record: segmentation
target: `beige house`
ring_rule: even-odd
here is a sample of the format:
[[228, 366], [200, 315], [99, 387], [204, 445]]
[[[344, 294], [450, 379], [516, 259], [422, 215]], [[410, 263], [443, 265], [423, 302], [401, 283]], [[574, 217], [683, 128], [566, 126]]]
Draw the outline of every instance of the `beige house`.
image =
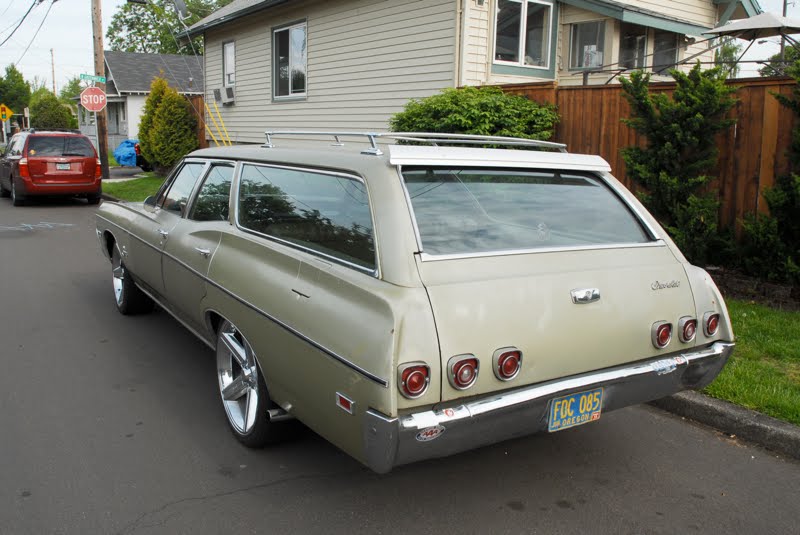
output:
[[189, 33], [205, 36], [205, 98], [218, 101], [228, 134], [237, 143], [263, 142], [265, 129], [291, 129], [386, 130], [388, 119], [410, 99], [428, 96], [450, 86], [527, 83], [556, 80], [560, 85], [613, 83], [625, 69], [645, 69], [658, 74], [685, 61], [713, 61], [713, 51], [703, 32], [731, 19], [752, 17], [762, 11], [756, 0], [561, 0], [236, 0], [191, 27]]

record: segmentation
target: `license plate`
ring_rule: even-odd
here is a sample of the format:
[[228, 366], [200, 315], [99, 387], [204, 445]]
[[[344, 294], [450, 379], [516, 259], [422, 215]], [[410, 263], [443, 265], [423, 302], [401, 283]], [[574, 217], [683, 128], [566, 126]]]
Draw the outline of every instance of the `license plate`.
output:
[[70, 164], [68, 163], [57, 163], [56, 165], [56, 169], [59, 170], [70, 170]]
[[553, 432], [598, 420], [601, 416], [603, 388], [598, 388], [593, 390], [581, 392], [553, 399], [550, 406], [549, 423], [548, 431]]

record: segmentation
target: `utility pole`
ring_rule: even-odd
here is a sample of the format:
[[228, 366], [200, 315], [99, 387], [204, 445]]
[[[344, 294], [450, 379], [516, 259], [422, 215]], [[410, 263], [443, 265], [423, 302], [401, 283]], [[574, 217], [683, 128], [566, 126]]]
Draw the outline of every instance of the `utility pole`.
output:
[[[781, 38], [780, 53], [781, 67], [781, 71], [785, 73], [785, 66], [784, 62], [785, 58], [785, 48], [786, 38], [782, 34]], [[787, 10], [788, 0], [783, 0], [783, 12], [782, 12], [784, 19], [787, 14]]]
[[54, 49], [52, 48], [50, 49], [51, 53], [51, 57], [52, 75], [53, 90], [53, 94], [57, 96], [56, 87], [55, 71], [54, 60]]
[[[94, 44], [94, 61], [95, 75], [105, 77], [104, 60], [103, 35], [101, 5], [101, 0], [92, 0], [92, 21]], [[103, 179], [109, 179], [108, 145], [107, 130], [107, 119], [106, 108], [96, 114], [96, 127], [99, 157], [101, 162], [101, 166]], [[105, 92], [106, 90], [105, 84], [97, 83], [95, 85]]]

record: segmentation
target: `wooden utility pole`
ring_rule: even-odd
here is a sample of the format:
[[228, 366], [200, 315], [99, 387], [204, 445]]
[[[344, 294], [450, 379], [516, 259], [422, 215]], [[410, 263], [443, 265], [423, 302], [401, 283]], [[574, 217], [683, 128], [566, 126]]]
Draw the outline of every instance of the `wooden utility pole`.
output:
[[[101, 5], [101, 0], [92, 0], [92, 22], [94, 42], [94, 60], [95, 76], [105, 77], [104, 60], [103, 35]], [[108, 145], [107, 130], [107, 119], [106, 108], [96, 114], [96, 127], [99, 157], [101, 162], [101, 166], [103, 179], [109, 179]], [[106, 83], [97, 83], [95, 85], [105, 92], [106, 88]]]
[[54, 50], [55, 49], [51, 48], [51, 58], [52, 76], [53, 90], [53, 94], [57, 96], [56, 87], [55, 71], [54, 60]]

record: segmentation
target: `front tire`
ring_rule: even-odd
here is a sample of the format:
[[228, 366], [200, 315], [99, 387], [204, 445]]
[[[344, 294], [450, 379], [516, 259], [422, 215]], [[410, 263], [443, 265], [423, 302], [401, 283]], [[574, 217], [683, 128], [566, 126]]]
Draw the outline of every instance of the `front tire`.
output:
[[131, 315], [153, 311], [154, 303], [151, 298], [142, 292], [135, 284], [127, 270], [121, 256], [118, 246], [114, 243], [112, 254], [112, 280], [115, 302], [119, 312], [125, 315]]
[[249, 343], [233, 324], [225, 320], [218, 331], [216, 351], [219, 390], [229, 426], [238, 440], [247, 447], [258, 448], [283, 439], [286, 435], [287, 423], [272, 422], [267, 410], [278, 407], [270, 398], [254, 351]]

